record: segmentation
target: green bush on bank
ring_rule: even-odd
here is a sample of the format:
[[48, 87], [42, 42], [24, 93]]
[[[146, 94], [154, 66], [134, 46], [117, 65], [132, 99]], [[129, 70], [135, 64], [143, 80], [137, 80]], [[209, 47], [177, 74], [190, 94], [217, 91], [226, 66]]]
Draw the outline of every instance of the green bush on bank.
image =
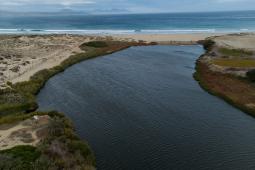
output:
[[198, 41], [198, 43], [203, 45], [203, 46], [206, 51], [210, 51], [212, 49], [215, 44], [215, 42], [213, 40], [209, 39], [205, 40], [202, 40]]
[[81, 46], [86, 46], [90, 47], [99, 48], [108, 47], [108, 46], [107, 42], [103, 41], [93, 41], [85, 43]]
[[0, 169], [7, 170], [7, 169], [20, 170], [31, 170], [35, 168], [33, 165], [34, 162], [40, 157], [41, 153], [41, 152], [37, 150], [38, 149], [32, 146], [16, 146], [14, 148], [2, 151], [0, 151], [0, 160], [1, 158], [0, 165]]
[[248, 71], [246, 74], [247, 77], [250, 81], [255, 82], [255, 69]]

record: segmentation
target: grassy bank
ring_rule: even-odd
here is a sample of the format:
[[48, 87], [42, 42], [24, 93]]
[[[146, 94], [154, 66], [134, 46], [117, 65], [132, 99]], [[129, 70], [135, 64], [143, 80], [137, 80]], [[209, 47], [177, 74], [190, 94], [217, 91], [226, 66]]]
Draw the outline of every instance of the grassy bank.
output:
[[[208, 48], [206, 48], [206, 53], [199, 58], [196, 63], [196, 71], [194, 75], [194, 77], [199, 83], [201, 87], [211, 94], [219, 97], [223, 99], [230, 104], [234, 106], [248, 114], [255, 117], [255, 96], [252, 94], [255, 94], [255, 87], [253, 83], [247, 79], [232, 75], [228, 74], [223, 74], [223, 73], [210, 70], [208, 63], [204, 62], [202, 57], [210, 55], [211, 51], [214, 47], [214, 43], [209, 43], [212, 45]], [[231, 50], [231, 55], [233, 55], [233, 50]], [[240, 50], [237, 50], [239, 55]], [[234, 52], [236, 52], [235, 49]]]
[[30, 118], [35, 115], [49, 115], [52, 119], [47, 132], [47, 138], [40, 143], [38, 147], [28, 146], [20, 146], [0, 152], [0, 159], [5, 161], [0, 162], [0, 169], [48, 169], [92, 169], [95, 165], [95, 159], [88, 145], [82, 141], [75, 135], [73, 126], [65, 116], [56, 112], [42, 113], [34, 112], [38, 106], [36, 102], [36, 96], [47, 81], [49, 79], [58, 73], [62, 72], [67, 68], [81, 61], [112, 53], [132, 46], [150, 45], [143, 42], [138, 42], [104, 41], [93, 41], [95, 42], [84, 43], [80, 47], [84, 52], [70, 56], [67, 60], [63, 61], [60, 65], [49, 69], [41, 70], [31, 77], [29, 81], [17, 83], [16, 84], [8, 83], [9, 88], [0, 90], [0, 124], [9, 124]]

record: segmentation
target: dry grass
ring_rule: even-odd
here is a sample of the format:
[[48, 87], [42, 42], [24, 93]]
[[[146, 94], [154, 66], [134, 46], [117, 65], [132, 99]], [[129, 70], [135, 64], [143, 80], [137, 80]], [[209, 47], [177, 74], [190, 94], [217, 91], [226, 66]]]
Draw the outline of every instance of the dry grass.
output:
[[213, 64], [220, 65], [218, 66], [233, 67], [238, 67], [242, 68], [249, 67], [255, 67], [255, 60], [253, 59], [241, 59], [239, 58], [229, 59], [217, 58], [219, 59], [214, 59], [213, 62]]
[[251, 51], [246, 50], [242, 49], [234, 49], [224, 48], [220, 48], [219, 51], [222, 55], [231, 56], [236, 57], [249, 56], [253, 55], [253, 52]]

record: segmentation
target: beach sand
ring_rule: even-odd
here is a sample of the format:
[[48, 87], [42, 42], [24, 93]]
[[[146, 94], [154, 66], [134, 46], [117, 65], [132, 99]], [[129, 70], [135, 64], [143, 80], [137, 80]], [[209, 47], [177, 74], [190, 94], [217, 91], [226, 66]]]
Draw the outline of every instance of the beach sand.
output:
[[196, 43], [196, 41], [204, 39], [211, 36], [215, 36], [217, 34], [171, 34], [167, 35], [157, 34], [137, 34], [133, 35], [123, 35], [101, 36], [95, 35], [91, 36], [83, 35], [28, 35], [12, 36], [0, 35], [0, 88], [7, 88], [7, 82], [17, 83], [18, 82], [28, 81], [32, 75], [39, 71], [44, 69], [48, 69], [58, 65], [69, 57], [73, 54], [81, 52], [79, 46], [83, 43], [93, 40], [110, 40], [108, 39], [127, 41], [137, 41], [156, 42], [160, 44], [172, 44], [176, 45], [181, 44], [192, 44]]
[[164, 44], [193, 44], [200, 40], [204, 40], [206, 38], [214, 36], [222, 35], [224, 34], [208, 33], [196, 33], [192, 34], [139, 34], [121, 35], [113, 35], [113, 37], [122, 40], [129, 40], [131, 39], [136, 41], [140, 41], [140, 40], [148, 42], [156, 42]]

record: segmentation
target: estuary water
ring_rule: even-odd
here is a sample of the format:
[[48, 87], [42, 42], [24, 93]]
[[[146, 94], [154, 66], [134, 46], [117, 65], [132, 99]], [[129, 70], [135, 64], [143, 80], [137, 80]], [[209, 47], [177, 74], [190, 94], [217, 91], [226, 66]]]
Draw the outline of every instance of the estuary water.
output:
[[85, 61], [70, 67], [66, 71], [55, 76], [48, 81], [37, 97], [38, 102], [41, 110], [56, 110], [64, 112], [73, 122], [81, 139], [87, 140], [95, 153], [98, 170], [169, 170], [173, 169], [180, 170], [207, 170], [244, 170], [255, 169], [255, 119], [234, 108], [220, 99], [209, 94], [203, 90], [193, 78], [194, 68], [196, 59], [204, 52], [201, 46], [191, 45], [193, 46], [158, 46], [134, 47], [109, 55]]

